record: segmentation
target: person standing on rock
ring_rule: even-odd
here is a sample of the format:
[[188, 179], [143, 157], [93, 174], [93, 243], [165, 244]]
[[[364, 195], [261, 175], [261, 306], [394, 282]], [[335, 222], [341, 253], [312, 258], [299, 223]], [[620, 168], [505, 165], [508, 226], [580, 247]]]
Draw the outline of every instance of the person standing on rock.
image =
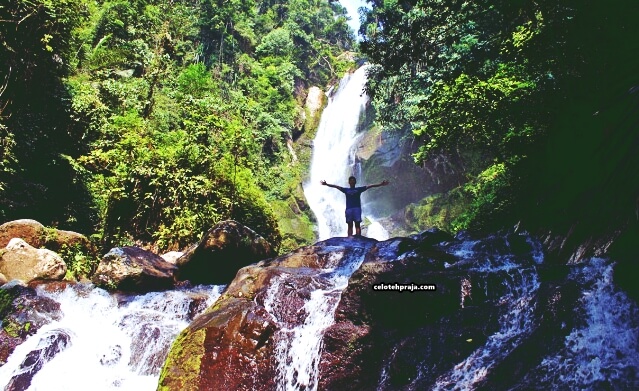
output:
[[385, 180], [377, 184], [358, 187], [355, 187], [356, 179], [353, 175], [348, 178], [349, 187], [345, 188], [337, 185], [327, 183], [325, 180], [320, 181], [321, 185], [331, 187], [339, 190], [345, 194], [346, 198], [346, 204], [345, 215], [348, 228], [348, 235], [349, 237], [353, 235], [353, 225], [355, 225], [355, 236], [361, 236], [361, 223], [362, 219], [361, 214], [361, 201], [360, 197], [363, 192], [371, 188], [379, 187], [388, 185], [389, 181]]

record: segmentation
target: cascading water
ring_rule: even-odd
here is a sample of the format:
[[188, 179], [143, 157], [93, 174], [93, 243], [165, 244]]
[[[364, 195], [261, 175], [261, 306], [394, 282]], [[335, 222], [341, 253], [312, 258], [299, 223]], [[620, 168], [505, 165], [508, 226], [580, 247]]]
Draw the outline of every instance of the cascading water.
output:
[[341, 297], [342, 292], [347, 286], [349, 277], [360, 267], [370, 243], [365, 243], [347, 254], [337, 251], [330, 254], [327, 266], [336, 265], [319, 271], [307, 285], [309, 290], [308, 298], [297, 312], [294, 320], [285, 315], [292, 310], [285, 297], [287, 293], [279, 288], [294, 276], [285, 274], [273, 279], [264, 300], [264, 307], [272, 316], [279, 329], [275, 336], [275, 356], [277, 363], [277, 391], [308, 391], [317, 390], [319, 378], [319, 365], [322, 347], [322, 340], [326, 329], [334, 323], [334, 314]]
[[[432, 390], [473, 390], [476, 384], [484, 379], [490, 368], [507, 356], [532, 330], [534, 326], [533, 317], [535, 306], [534, 300], [540, 284], [536, 267], [542, 260], [543, 256], [540, 249], [532, 253], [530, 259], [516, 259], [510, 254], [494, 254], [478, 255], [474, 249], [479, 242], [473, 241], [464, 241], [456, 249], [453, 245], [453, 252], [460, 260], [459, 264], [463, 269], [486, 276], [485, 287], [487, 297], [494, 297], [497, 305], [501, 307], [499, 321], [500, 329], [488, 338], [485, 344], [474, 352], [444, 375], [439, 377]], [[461, 307], [464, 308], [464, 301], [471, 295], [469, 282], [461, 281]], [[487, 279], [501, 281], [499, 286], [492, 285]]]
[[156, 390], [159, 372], [172, 342], [179, 332], [186, 327], [195, 315], [210, 306], [220, 295], [221, 286], [199, 286], [194, 288], [152, 293], [136, 296], [115, 296], [101, 289], [85, 286], [70, 286], [59, 292], [48, 292], [39, 286], [38, 295], [46, 296], [60, 303], [62, 317], [42, 327], [15, 350], [4, 366], [0, 367], [0, 383], [5, 385], [5, 390], [44, 390], [48, 391], [97, 390]]
[[[320, 181], [325, 180], [329, 183], [346, 186], [348, 177], [354, 175], [361, 182], [361, 168], [356, 156], [356, 144], [363, 133], [358, 133], [359, 121], [368, 101], [368, 97], [364, 92], [367, 65], [366, 64], [353, 73], [345, 75], [335, 93], [329, 98], [329, 102], [322, 114], [316, 136], [313, 142], [313, 152], [310, 171], [310, 181], [304, 185], [305, 196], [318, 222], [318, 234], [320, 241], [335, 236], [346, 236], [346, 225], [344, 219], [344, 195], [339, 191], [322, 187]], [[362, 196], [362, 213], [373, 223], [368, 227], [366, 236], [383, 241], [388, 238], [388, 234], [372, 217], [374, 212], [366, 202], [366, 192]]]
[[[298, 318], [291, 322], [283, 313], [291, 310], [283, 307], [287, 305], [280, 286], [288, 275], [284, 275], [273, 280], [264, 301], [264, 306], [280, 328], [276, 335], [277, 387], [279, 391], [316, 390], [318, 386], [320, 358], [324, 331], [333, 324], [335, 310], [350, 276], [361, 265], [365, 251], [355, 251], [344, 257], [339, 251], [331, 255], [332, 259], [329, 263], [337, 266], [321, 270], [308, 284], [309, 294], [304, 304], [298, 311]], [[344, 219], [345, 199], [341, 192], [321, 186], [321, 180], [344, 186], [351, 175], [361, 179], [361, 167], [357, 161], [355, 148], [359, 138], [358, 125], [368, 99], [364, 91], [367, 66], [362, 66], [352, 74], [344, 77], [323, 112], [313, 146], [310, 180], [304, 187], [305, 196], [318, 221], [319, 240], [324, 240], [337, 236], [346, 236], [346, 225]], [[363, 196], [362, 203], [363, 212], [373, 223], [368, 227], [367, 236], [380, 240], [388, 239], [388, 233], [370, 217], [371, 213]]]
[[565, 339], [563, 348], [555, 354], [545, 357], [539, 366], [530, 373], [531, 382], [546, 390], [571, 389], [589, 390], [610, 389], [622, 390], [639, 389], [639, 306], [613, 284], [613, 271], [614, 263], [606, 259], [593, 258], [583, 267], [575, 269], [570, 276], [584, 287], [580, 301], [580, 310], [583, 314], [583, 325], [574, 329]]

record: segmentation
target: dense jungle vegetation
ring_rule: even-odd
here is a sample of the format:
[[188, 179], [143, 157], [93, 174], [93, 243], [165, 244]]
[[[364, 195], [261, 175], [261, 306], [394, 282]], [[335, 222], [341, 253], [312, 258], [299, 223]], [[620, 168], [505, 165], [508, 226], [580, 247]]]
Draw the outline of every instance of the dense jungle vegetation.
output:
[[326, 86], [354, 64], [344, 52], [357, 50], [373, 64], [368, 89], [378, 125], [414, 139], [420, 146], [415, 158], [417, 165], [435, 161], [458, 179], [458, 185], [411, 207], [421, 229], [434, 225], [447, 230], [492, 230], [522, 222], [531, 229], [578, 230], [585, 236], [637, 225], [639, 148], [637, 127], [639, 103], [639, 26], [633, 1], [521, 0], [368, 0], [370, 9], [362, 11], [361, 42], [356, 44], [343, 7], [336, 1], [302, 0], [253, 2], [248, 0], [96, 0], [5, 0], [0, 7], [0, 220], [30, 217], [48, 224], [95, 234], [106, 245], [136, 240], [156, 244], [160, 249], [179, 248], [195, 240], [202, 231], [221, 219], [235, 218], [286, 249], [310, 237], [283, 237], [274, 208], [287, 204], [303, 176], [304, 164], [295, 164], [286, 144], [314, 126], [303, 110], [304, 90], [312, 85]]
[[302, 165], [296, 165], [286, 145], [313, 123], [303, 112], [306, 89], [312, 85], [326, 86], [354, 64], [342, 55], [353, 48], [354, 35], [347, 25], [346, 11], [339, 3], [314, 0], [269, 1], [231, 0], [14, 0], [0, 4], [0, 141], [0, 221], [31, 217], [45, 224], [92, 234], [105, 246], [135, 242], [155, 244], [160, 250], [182, 247], [198, 239], [202, 232], [223, 219], [233, 218], [259, 232], [277, 246], [283, 241], [274, 209], [301, 181]]
[[639, 112], [639, 26], [636, 22], [636, 3], [631, 1], [587, 2], [572, 0], [495, 0], [473, 1], [429, 0], [372, 0], [360, 32], [365, 36], [360, 49], [376, 66], [370, 76], [370, 91], [380, 124], [415, 138], [420, 146], [415, 158], [417, 163], [436, 160], [461, 177], [460, 186], [429, 198], [422, 206], [424, 219], [449, 229], [496, 229], [521, 222], [531, 229], [549, 229], [566, 234], [571, 231], [581, 238], [621, 229], [630, 229], [629, 240], [636, 241], [639, 206]]

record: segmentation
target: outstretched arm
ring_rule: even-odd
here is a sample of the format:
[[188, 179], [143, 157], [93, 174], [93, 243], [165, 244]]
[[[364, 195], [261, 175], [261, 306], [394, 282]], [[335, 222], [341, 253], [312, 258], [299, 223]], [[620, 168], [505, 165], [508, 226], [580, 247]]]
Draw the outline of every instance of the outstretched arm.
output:
[[366, 186], [367, 189], [369, 189], [371, 188], [385, 186], [389, 184], [389, 181], [387, 180], [385, 180], [377, 184], [374, 184]]
[[325, 180], [322, 180], [320, 181], [321, 185], [322, 185], [334, 188], [339, 189], [340, 187], [336, 185], [327, 183]]

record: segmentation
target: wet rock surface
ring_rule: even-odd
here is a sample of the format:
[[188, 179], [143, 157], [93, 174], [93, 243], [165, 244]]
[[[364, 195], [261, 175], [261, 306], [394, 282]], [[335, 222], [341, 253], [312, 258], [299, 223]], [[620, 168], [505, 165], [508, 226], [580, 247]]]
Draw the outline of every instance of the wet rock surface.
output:
[[[158, 389], [165, 390], [258, 389], [275, 389], [278, 376], [278, 364], [276, 358], [276, 334], [281, 327], [298, 325], [304, 321], [303, 306], [313, 290], [311, 286], [323, 283], [322, 271], [336, 267], [353, 252], [365, 253], [376, 241], [368, 239], [335, 238], [310, 246], [301, 248], [289, 254], [242, 268], [212, 308], [199, 317], [178, 337], [171, 350], [162, 372]], [[277, 281], [281, 281], [276, 292], [268, 291]], [[277, 302], [277, 318], [273, 316], [273, 304]]]
[[16, 347], [22, 343], [30, 336], [34, 334], [44, 325], [60, 317], [60, 307], [58, 303], [48, 298], [37, 295], [35, 289], [17, 284], [10, 286], [7, 284], [0, 291], [1, 296], [8, 304], [0, 314], [0, 318], [2, 321], [2, 328], [0, 328], [0, 367], [6, 363], [7, 359]]
[[327, 269], [335, 266], [358, 251], [362, 262], [351, 275], [335, 309], [333, 321], [323, 330], [316, 377], [302, 382], [303, 374], [293, 371], [295, 388], [316, 387], [320, 390], [391, 390], [469, 388], [485, 390], [533, 387], [544, 359], [564, 349], [566, 337], [584, 322], [580, 303], [586, 284], [575, 283], [574, 272], [578, 265], [544, 264], [542, 244], [525, 234], [510, 233], [475, 239], [465, 234], [456, 237], [435, 230], [405, 238], [393, 238], [382, 242], [361, 238], [335, 238], [300, 249], [290, 254], [243, 268], [214, 306], [191, 324], [174, 345], [163, 370], [159, 390], [198, 390], [223, 388], [272, 390], [283, 385], [282, 362], [290, 366], [296, 364], [282, 355], [280, 339], [287, 334], [283, 329], [302, 327], [309, 315], [305, 310]]

